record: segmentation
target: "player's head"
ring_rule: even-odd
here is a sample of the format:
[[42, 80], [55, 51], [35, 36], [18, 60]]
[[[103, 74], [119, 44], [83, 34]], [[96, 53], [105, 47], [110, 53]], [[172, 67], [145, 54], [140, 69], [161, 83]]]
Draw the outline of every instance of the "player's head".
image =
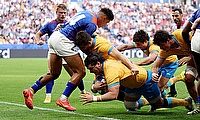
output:
[[64, 22], [65, 19], [67, 14], [67, 6], [64, 4], [59, 4], [57, 7], [56, 11], [58, 23], [59, 22], [61, 23]]
[[156, 30], [156, 34], [155, 32], [153, 43], [159, 46], [160, 46], [160, 48], [166, 51], [168, 51], [169, 50], [171, 46], [170, 41], [172, 37], [172, 35], [171, 35], [166, 31], [162, 30], [158, 30], [157, 32]]
[[87, 32], [81, 31], [77, 33], [76, 38], [74, 44], [75, 42], [75, 45], [79, 47], [81, 51], [85, 53], [86, 54], [90, 54], [92, 51], [92, 41], [93, 37], [92, 39], [91, 37]]
[[175, 8], [173, 9], [171, 15], [172, 13], [172, 17], [175, 23], [179, 26], [181, 26], [182, 22], [182, 16], [183, 18], [182, 11], [180, 8]]
[[133, 41], [135, 42], [136, 47], [142, 49], [140, 50], [145, 50], [146, 49], [148, 45], [149, 37], [148, 33], [143, 30], [140, 30], [136, 32], [133, 37]]
[[98, 12], [97, 17], [98, 15], [97, 21], [97, 25], [98, 27], [102, 27], [106, 25], [108, 23], [114, 19], [114, 16], [112, 11], [108, 8], [103, 8]]
[[92, 54], [87, 55], [86, 59], [84, 61], [86, 67], [88, 67], [86, 68], [90, 70], [90, 73], [94, 73], [96, 75], [101, 75], [102, 73], [103, 62], [105, 61], [105, 60], [102, 55], [94, 51], [95, 52], [90, 53]]

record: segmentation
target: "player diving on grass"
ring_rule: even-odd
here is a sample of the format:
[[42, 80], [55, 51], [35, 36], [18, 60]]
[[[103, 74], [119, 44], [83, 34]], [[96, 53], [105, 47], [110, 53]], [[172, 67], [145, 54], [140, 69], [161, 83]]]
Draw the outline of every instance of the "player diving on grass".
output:
[[[141, 98], [142, 94], [152, 106], [156, 108], [170, 108], [178, 106], [185, 106], [189, 111], [193, 110], [192, 100], [191, 96], [184, 99], [180, 99], [169, 97], [171, 98], [162, 98], [161, 95], [157, 82], [152, 81], [152, 72], [148, 71], [143, 68], [139, 66], [135, 66], [138, 68], [139, 72], [138, 74], [132, 74], [130, 70], [124, 65], [119, 61], [115, 60], [107, 59], [106, 61], [102, 56], [102, 55], [96, 52], [92, 52], [94, 53], [89, 54], [84, 61], [85, 65], [90, 72], [95, 74], [96, 75], [104, 75], [106, 82], [108, 86], [108, 92], [102, 95], [96, 96], [92, 95], [91, 93], [87, 92], [87, 94], [83, 94], [79, 97], [83, 99], [79, 101], [85, 104], [93, 102], [100, 102], [105, 101], [116, 100], [118, 96], [119, 92], [120, 85], [124, 86], [125, 88], [125, 98], [124, 104], [132, 108], [129, 109], [133, 109], [138, 108], [138, 104], [137, 101]], [[129, 101], [126, 101], [126, 96], [132, 98], [131, 105], [129, 106]]]

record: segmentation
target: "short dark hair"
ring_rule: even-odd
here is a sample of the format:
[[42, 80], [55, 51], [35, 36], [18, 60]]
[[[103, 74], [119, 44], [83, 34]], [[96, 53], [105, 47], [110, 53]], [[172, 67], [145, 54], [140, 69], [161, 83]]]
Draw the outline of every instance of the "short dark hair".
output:
[[95, 51], [90, 54], [88, 55], [87, 56], [84, 61], [86, 67], [88, 67], [90, 65], [94, 66], [95, 64], [96, 66], [97, 62], [103, 63], [105, 60], [103, 56], [99, 53], [98, 53]]
[[56, 11], [57, 10], [60, 8], [66, 10], [67, 10], [67, 6], [64, 4], [58, 4], [57, 7]]
[[160, 46], [161, 43], [165, 43], [169, 40], [167, 39], [171, 39], [172, 35], [171, 35], [166, 31], [162, 30], [158, 30], [158, 32], [157, 30], [154, 36], [153, 44], [155, 44], [159, 46]]
[[148, 33], [143, 30], [140, 30], [136, 32], [133, 37], [133, 41], [136, 42], [140, 42], [144, 43], [146, 39], [148, 41], [149, 40], [149, 36]]
[[172, 8], [172, 12], [179, 11], [180, 14], [182, 14], [182, 9], [178, 8], [174, 8], [173, 10]]
[[84, 46], [88, 44], [88, 40], [89, 42], [91, 40], [91, 36], [86, 32], [85, 31], [81, 31], [77, 33], [74, 43], [75, 43], [75, 45], [79, 47], [80, 46]]
[[108, 8], [100, 8], [102, 9], [98, 12], [101, 12], [105, 14], [110, 21], [111, 21], [115, 18], [114, 17], [112, 10], [111, 10]]

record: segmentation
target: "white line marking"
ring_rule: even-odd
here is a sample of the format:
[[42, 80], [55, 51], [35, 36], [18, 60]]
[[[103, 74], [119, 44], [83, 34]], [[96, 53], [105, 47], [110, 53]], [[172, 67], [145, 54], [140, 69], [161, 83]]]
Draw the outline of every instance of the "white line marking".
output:
[[[73, 114], [76, 115], [83, 116], [96, 118], [106, 120], [119, 120], [119, 119], [104, 117], [100, 117], [92, 115], [87, 114], [83, 114], [75, 112], [66, 111], [53, 109], [47, 108], [38, 107], [34, 106], [34, 109], [37, 109], [47, 111], [51, 111], [61, 113]], [[13, 105], [22, 107], [26, 107], [26, 105], [14, 103], [8, 102], [4, 102], [0, 101], [0, 104]]]

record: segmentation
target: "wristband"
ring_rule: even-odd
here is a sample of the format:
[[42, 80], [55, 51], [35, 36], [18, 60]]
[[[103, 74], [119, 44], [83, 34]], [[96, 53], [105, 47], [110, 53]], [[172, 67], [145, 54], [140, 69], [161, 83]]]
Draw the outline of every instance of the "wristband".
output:
[[91, 89], [92, 90], [94, 90], [94, 84], [92, 84]]
[[93, 96], [93, 100], [94, 102], [98, 102], [102, 101], [102, 96]]

